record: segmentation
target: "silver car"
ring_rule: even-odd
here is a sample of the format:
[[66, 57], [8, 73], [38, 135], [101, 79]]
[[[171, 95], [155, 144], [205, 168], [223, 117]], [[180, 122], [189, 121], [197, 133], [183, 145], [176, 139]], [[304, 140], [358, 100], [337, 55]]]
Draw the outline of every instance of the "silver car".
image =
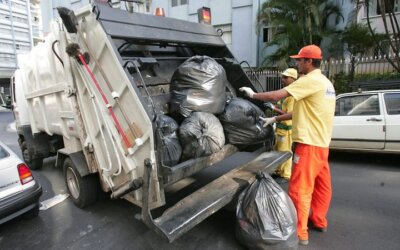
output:
[[28, 218], [37, 216], [39, 212], [39, 199], [42, 193], [42, 188], [39, 183], [36, 182], [31, 172], [27, 166], [13, 151], [0, 141], [0, 224], [1, 224], [14, 218], [21, 215]]

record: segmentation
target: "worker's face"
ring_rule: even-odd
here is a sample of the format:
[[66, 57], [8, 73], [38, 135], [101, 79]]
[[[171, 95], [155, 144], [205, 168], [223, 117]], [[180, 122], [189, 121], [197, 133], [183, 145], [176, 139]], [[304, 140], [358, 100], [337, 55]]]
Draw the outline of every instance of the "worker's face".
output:
[[282, 83], [284, 86], [285, 87], [289, 85], [296, 80], [294, 78], [282, 75]]
[[310, 59], [301, 58], [297, 58], [296, 61], [296, 65], [298, 70], [300, 74], [306, 74], [310, 71], [309, 70], [310, 65], [312, 65], [312, 60]]

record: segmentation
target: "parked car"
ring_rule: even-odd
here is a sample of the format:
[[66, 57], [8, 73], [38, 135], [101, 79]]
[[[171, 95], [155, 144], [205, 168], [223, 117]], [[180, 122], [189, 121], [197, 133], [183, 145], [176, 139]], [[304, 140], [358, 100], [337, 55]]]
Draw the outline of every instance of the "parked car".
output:
[[39, 199], [42, 193], [42, 188], [38, 182], [36, 182], [31, 172], [27, 166], [13, 151], [0, 141], [0, 224], [1, 224], [21, 215], [28, 218], [37, 216], [39, 212]]
[[371, 91], [341, 94], [337, 96], [332, 139], [330, 146], [333, 149], [382, 152], [393, 153], [400, 153], [400, 90], [380, 90], [378, 91]]

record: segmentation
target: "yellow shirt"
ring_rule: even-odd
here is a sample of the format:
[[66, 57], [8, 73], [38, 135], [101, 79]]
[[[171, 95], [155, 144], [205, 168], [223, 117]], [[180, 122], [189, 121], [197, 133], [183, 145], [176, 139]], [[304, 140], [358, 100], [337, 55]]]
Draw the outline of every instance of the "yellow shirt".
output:
[[[293, 111], [294, 102], [294, 98], [291, 96], [289, 96], [285, 98], [278, 101], [277, 104], [278, 108], [285, 112], [285, 113], [289, 113]], [[292, 126], [292, 120], [287, 120], [279, 122], [280, 123], [287, 126]]]
[[329, 147], [332, 131], [335, 108], [335, 91], [333, 86], [329, 79], [324, 76], [319, 69], [316, 69], [284, 88], [295, 100], [292, 117], [292, 121], [293, 125], [292, 134], [293, 141], [310, 145], [322, 147]]

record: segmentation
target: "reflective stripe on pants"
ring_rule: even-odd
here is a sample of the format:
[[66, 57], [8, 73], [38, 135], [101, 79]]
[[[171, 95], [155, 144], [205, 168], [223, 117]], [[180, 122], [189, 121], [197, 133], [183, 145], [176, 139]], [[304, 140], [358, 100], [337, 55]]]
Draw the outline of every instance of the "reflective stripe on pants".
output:
[[[292, 175], [289, 184], [289, 194], [296, 208], [298, 217], [297, 232], [300, 239], [304, 240], [308, 239], [308, 234], [307, 227], [309, 215], [311, 220], [315, 226], [323, 228], [329, 226], [326, 217], [329, 207], [332, 193], [331, 186], [331, 180], [328, 160], [329, 152], [329, 148], [320, 147], [297, 143], [293, 160]], [[311, 209], [311, 216], [310, 213], [310, 207]]]
[[[275, 150], [278, 151], [291, 151], [292, 143], [291, 131], [278, 128], [277, 127], [275, 134]], [[292, 159], [289, 159], [283, 163], [277, 168], [275, 172], [282, 177], [288, 179], [290, 179], [292, 170]]]

